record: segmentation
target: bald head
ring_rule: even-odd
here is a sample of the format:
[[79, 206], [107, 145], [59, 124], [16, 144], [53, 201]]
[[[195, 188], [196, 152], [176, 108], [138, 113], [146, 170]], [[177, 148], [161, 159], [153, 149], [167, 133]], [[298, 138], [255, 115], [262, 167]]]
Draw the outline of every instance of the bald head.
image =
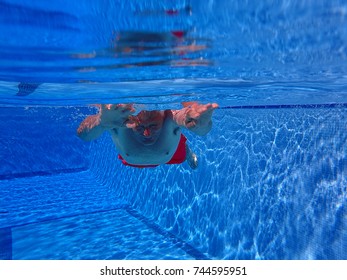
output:
[[161, 128], [162, 128], [165, 116], [165, 112], [156, 110], [150, 111], [144, 110], [140, 112], [136, 116], [132, 116], [129, 120], [127, 127], [132, 129], [134, 133], [135, 138], [140, 142], [145, 145], [150, 145], [154, 144], [157, 140], [161, 132]]

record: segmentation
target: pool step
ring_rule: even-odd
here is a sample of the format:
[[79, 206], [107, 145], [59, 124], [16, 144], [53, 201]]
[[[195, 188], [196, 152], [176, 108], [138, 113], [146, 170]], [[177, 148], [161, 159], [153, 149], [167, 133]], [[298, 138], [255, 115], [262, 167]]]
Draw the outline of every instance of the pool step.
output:
[[1, 180], [0, 185], [0, 227], [11, 227], [57, 219], [68, 216], [117, 209], [126, 206], [127, 202], [122, 199], [117, 197], [114, 190], [96, 182], [95, 178], [86, 171], [84, 172], [58, 174], [50, 176], [39, 176], [24, 178], [19, 178], [8, 180]]
[[12, 228], [12, 259], [34, 259], [38, 260], [47, 259], [61, 260], [72, 259], [84, 260], [89, 259], [181, 259], [195, 259], [193, 257], [177, 246], [163, 237], [163, 235], [159, 234], [143, 224], [124, 209], [116, 210], [98, 213], [88, 214], [49, 221], [36, 224], [31, 224]]
[[98, 184], [89, 172], [80, 172], [78, 173], [60, 174], [49, 176], [41, 176], [26, 178], [19, 178], [1, 181], [0, 188], [0, 259], [52, 259], [56, 260], [67, 259], [190, 259], [205, 259], [205, 256], [183, 241], [162, 229], [153, 222], [144, 217], [121, 198], [117, 198], [114, 191], [102, 184]]

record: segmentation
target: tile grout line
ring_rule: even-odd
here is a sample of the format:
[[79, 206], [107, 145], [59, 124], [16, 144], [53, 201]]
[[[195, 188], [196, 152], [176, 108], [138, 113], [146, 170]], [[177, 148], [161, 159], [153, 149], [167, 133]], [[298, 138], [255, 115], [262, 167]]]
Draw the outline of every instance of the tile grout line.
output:
[[135, 218], [157, 233], [161, 235], [165, 238], [167, 239], [176, 246], [183, 250], [189, 255], [195, 259], [198, 260], [208, 260], [209, 258], [189, 244], [182, 240], [172, 233], [169, 232], [163, 229], [155, 223], [138, 212], [129, 205], [124, 208], [125, 209], [127, 213]]

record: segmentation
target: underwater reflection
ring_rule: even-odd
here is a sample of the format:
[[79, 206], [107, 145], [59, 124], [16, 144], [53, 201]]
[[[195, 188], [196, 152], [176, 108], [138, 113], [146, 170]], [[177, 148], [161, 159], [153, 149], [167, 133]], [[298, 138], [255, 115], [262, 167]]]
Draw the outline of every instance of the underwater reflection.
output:
[[174, 67], [197, 66], [207, 66], [212, 65], [211, 61], [205, 58], [202, 52], [208, 49], [207, 40], [199, 39], [188, 36], [188, 32], [184, 30], [175, 30], [168, 32], [160, 32], [128, 31], [116, 32], [112, 38], [112, 47], [108, 49], [95, 51], [88, 53], [77, 53], [72, 55], [73, 58], [82, 59], [111, 58], [115, 59], [115, 62], [102, 65], [97, 65], [78, 67], [76, 70], [80, 72], [87, 72], [108, 69], [166, 65]]
[[28, 83], [20, 82], [18, 85], [18, 91], [16, 95], [19, 96], [26, 96], [34, 92], [40, 85], [40, 83]]
[[195, 102], [185, 102], [182, 109], [176, 110], [167, 109], [165, 110], [143, 110], [135, 115], [136, 110], [133, 104], [104, 104], [98, 105], [99, 111], [97, 114], [89, 116], [81, 123], [77, 130], [78, 136], [85, 141], [89, 141], [99, 138], [106, 130], [110, 133], [113, 141], [119, 153], [118, 157], [124, 165], [141, 168], [148, 167], [155, 167], [162, 164], [180, 164], [186, 161], [192, 169], [198, 168], [198, 160], [196, 155], [191, 149], [186, 142], [186, 138], [180, 130], [185, 129], [203, 137], [212, 129], [212, 117], [214, 110], [218, 108], [218, 104], [214, 103], [202, 104]]

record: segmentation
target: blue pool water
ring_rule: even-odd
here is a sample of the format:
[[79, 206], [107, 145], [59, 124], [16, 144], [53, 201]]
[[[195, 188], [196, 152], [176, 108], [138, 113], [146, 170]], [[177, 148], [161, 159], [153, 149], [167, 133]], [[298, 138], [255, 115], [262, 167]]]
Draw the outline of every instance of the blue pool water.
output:
[[[196, 1], [78, 1], [7, 0], [0, 3], [0, 259], [347, 259], [347, 28], [347, 6], [345, 1]], [[179, 165], [165, 165], [149, 169], [137, 169], [122, 165], [109, 135], [105, 134], [93, 142], [84, 142], [76, 136], [76, 129], [85, 117], [97, 111], [91, 104], [104, 103], [135, 103], [136, 109], [178, 109], [184, 101], [215, 102], [220, 105], [213, 115], [213, 128], [207, 136], [201, 137], [185, 131], [189, 145], [199, 157], [199, 168], [193, 171], [186, 162]]]

